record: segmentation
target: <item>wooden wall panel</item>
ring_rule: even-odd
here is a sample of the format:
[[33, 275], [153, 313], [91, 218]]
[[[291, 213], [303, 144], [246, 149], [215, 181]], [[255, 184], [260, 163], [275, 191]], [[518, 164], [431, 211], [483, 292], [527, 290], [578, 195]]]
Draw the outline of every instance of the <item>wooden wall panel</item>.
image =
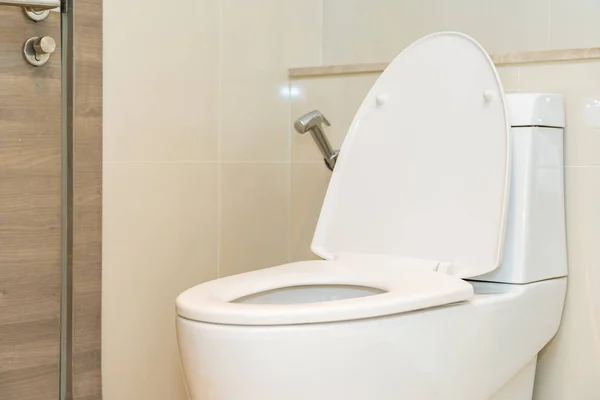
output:
[[[18, 7], [0, 7], [1, 30], [0, 53], [0, 400], [57, 400], [59, 396], [59, 377], [61, 269], [61, 81], [60, 48], [45, 67], [35, 68], [25, 63], [21, 51], [22, 43], [31, 36], [51, 35], [60, 43], [60, 15], [53, 12], [48, 20], [36, 24], [25, 17]], [[73, 52], [74, 56], [72, 156], [72, 204], [70, 215], [72, 243], [69, 249], [71, 265], [71, 336], [67, 400], [98, 400], [102, 398], [101, 371], [101, 252], [102, 114], [102, 0], [77, 0], [74, 4]]]
[[60, 48], [45, 66], [37, 68], [27, 64], [22, 55], [22, 45], [32, 36], [52, 36], [58, 43], [60, 39], [60, 14], [54, 13], [45, 21], [37, 24], [26, 18], [20, 8], [0, 6], [0, 256], [0, 400], [57, 400], [59, 393], [60, 311], [61, 267], [60, 257], [61, 243], [61, 67]]

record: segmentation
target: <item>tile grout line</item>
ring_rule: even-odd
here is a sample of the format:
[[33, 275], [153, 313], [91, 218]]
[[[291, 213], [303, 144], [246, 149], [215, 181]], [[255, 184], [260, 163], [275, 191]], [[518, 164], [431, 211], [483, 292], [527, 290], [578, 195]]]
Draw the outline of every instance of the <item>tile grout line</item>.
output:
[[291, 96], [292, 80], [288, 78], [288, 108], [287, 112], [288, 116], [287, 120], [288, 122], [288, 149], [287, 154], [289, 162], [287, 170], [288, 177], [287, 182], [287, 255], [287, 262], [292, 262], [292, 189], [293, 185], [292, 178], [292, 151], [293, 141], [292, 139], [293, 131], [291, 127], [292, 117], [292, 100]]
[[222, 234], [222, 149], [222, 135], [223, 99], [222, 95], [223, 77], [222, 67], [223, 61], [223, 15], [222, 2], [218, 2], [217, 9], [217, 32], [218, 36], [217, 73], [218, 88], [217, 97], [217, 155], [217, 240], [217, 278], [221, 278], [221, 264], [222, 260], [221, 253], [222, 248], [221, 244]]
[[[141, 164], [162, 164], [166, 165], [170, 164], [177, 165], [181, 164], [212, 165], [244, 165], [248, 164], [257, 165], [276, 165], [289, 164], [290, 168], [294, 165], [323, 165], [322, 161], [216, 161], [184, 161], [186, 160], [178, 161], [154, 161], [149, 160], [145, 161], [103, 161], [103, 165]], [[581, 169], [586, 168], [595, 169], [600, 168], [600, 165], [565, 165], [564, 169]]]
[[551, 41], [551, 36], [552, 16], [552, 0], [547, 0], [548, 8], [548, 16], [547, 37], [547, 43], [549, 44]]
[[209, 161], [182, 160], [178, 161], [165, 161], [143, 160], [133, 160], [129, 161], [103, 161], [103, 164], [109, 165], [110, 164], [116, 165], [117, 164], [205, 164], [209, 165], [214, 164], [224, 164], [228, 165], [245, 164], [272, 164], [276, 165], [281, 164], [322, 164], [322, 161], [292, 161], [288, 160], [274, 161], [222, 161], [217, 160]]
[[319, 26], [320, 31], [319, 34], [320, 39], [319, 44], [319, 61], [320, 65], [323, 65], [324, 53], [323, 36], [324, 38], [324, 0], [320, 0], [320, 8], [319, 19], [320, 17]]

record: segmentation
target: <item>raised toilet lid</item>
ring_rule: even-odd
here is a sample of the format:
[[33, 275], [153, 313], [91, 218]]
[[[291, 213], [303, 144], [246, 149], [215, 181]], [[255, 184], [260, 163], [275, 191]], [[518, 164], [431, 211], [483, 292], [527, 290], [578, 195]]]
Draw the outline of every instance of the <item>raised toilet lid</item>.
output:
[[448, 270], [456, 277], [470, 277], [486, 273], [499, 267], [502, 258], [509, 183], [509, 127], [502, 86], [493, 63], [482, 47], [472, 38], [460, 33], [446, 32], [428, 36], [416, 42], [400, 54], [387, 68], [370, 91], [356, 115], [341, 150], [326, 196], [312, 245], [313, 251], [326, 259], [347, 258], [366, 255], [421, 259], [452, 266]]

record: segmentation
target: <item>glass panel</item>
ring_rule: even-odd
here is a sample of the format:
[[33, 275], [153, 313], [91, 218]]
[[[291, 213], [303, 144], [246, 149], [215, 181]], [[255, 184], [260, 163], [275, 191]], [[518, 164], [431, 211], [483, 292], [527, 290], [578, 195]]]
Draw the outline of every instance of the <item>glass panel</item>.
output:
[[62, 63], [61, 118], [61, 207], [61, 319], [60, 350], [60, 400], [72, 399], [72, 320], [73, 289], [72, 278], [72, 250], [73, 246], [72, 227], [73, 193], [73, 96], [73, 27], [73, 15], [72, 8], [73, 4], [71, 0], [62, 0], [61, 9], [61, 41], [62, 45], [61, 59]]

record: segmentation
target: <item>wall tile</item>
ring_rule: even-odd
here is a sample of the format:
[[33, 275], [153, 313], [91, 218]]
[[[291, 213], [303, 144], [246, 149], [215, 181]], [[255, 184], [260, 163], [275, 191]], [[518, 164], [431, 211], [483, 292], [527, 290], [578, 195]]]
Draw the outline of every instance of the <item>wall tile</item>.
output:
[[365, 0], [323, 0], [323, 61], [324, 65], [372, 62], [381, 62], [390, 61], [406, 47], [415, 40], [427, 33], [427, 28], [423, 25], [424, 16], [431, 11], [425, 7], [423, 1]]
[[[595, 310], [593, 315], [600, 324], [600, 268], [600, 249], [598, 245], [600, 237], [600, 213], [597, 208], [600, 203], [600, 167], [593, 167], [589, 168], [566, 168], [566, 192], [567, 230], [570, 272], [581, 270], [585, 271], [584, 278], [591, 281], [586, 283], [588, 291], [581, 290], [579, 295], [588, 292], [591, 308]], [[598, 360], [600, 364], [600, 343], [598, 343]]]
[[515, 66], [498, 66], [497, 69], [499, 76], [505, 92], [517, 92], [519, 88], [519, 68]]
[[290, 222], [291, 236], [291, 261], [297, 261], [319, 259], [310, 249], [312, 240], [322, 205], [329, 182], [332, 173], [327, 169], [323, 163], [293, 163], [291, 169], [291, 218]]
[[550, 0], [486, 0], [478, 2], [482, 5], [481, 15], [477, 22], [472, 21], [477, 17], [472, 15], [471, 20], [464, 23], [457, 24], [459, 30], [469, 22], [476, 25], [470, 33], [491, 53], [504, 53], [539, 50], [546, 50], [551, 48], [548, 35], [549, 29]]
[[296, 67], [321, 65], [322, 59], [322, 0], [285, 0], [286, 6], [287, 36], [287, 65], [289, 68]]
[[286, 52], [284, 51], [287, 39], [287, 22], [284, 17], [286, 12], [286, 1], [276, 0], [256, 0], [251, 2], [236, 0], [219, 0], [222, 23], [220, 36], [221, 42], [221, 57], [223, 73], [225, 79], [231, 76], [251, 78], [261, 73], [276, 72], [282, 67], [286, 67]]
[[[334, 149], [339, 149], [344, 139], [356, 112], [380, 74], [365, 74], [359, 75], [316, 78], [292, 81], [292, 91], [298, 95], [292, 99], [290, 126], [299, 116], [316, 109], [320, 110], [331, 123], [331, 127], [326, 127], [326, 132]], [[292, 131], [292, 162], [322, 162], [322, 157], [309, 134], [301, 135]]]
[[245, 161], [287, 161], [289, 157], [289, 95], [287, 79], [287, 38], [286, 3], [279, 0], [260, 0], [249, 2], [234, 0], [221, 0], [222, 25], [220, 37], [221, 43], [220, 61], [221, 65], [221, 160], [232, 162]]
[[315, 65], [321, 62], [321, 0], [257, 0], [252, 2], [236, 0], [184, 0], [175, 7], [164, 7], [164, 3], [153, 0], [123, 4], [107, 0], [105, 18], [105, 136], [104, 275], [104, 378], [106, 399], [187, 400], [181, 376], [174, 327], [174, 300], [179, 293], [196, 284], [219, 276], [228, 275], [288, 262], [290, 252], [290, 115], [288, 67], [296, 65]]
[[144, 2], [117, 2], [107, 1], [105, 5], [104, 54], [104, 108], [104, 161], [213, 161], [217, 159], [218, 109], [218, 44], [217, 10], [216, 2], [208, 0], [181, 0], [176, 7], [165, 7], [163, 1], [152, 0]]
[[565, 162], [567, 166], [600, 166], [600, 80], [596, 77], [600, 76], [600, 62], [581, 62], [573, 63], [536, 64], [519, 67], [519, 90], [523, 92], [551, 92], [562, 93], [566, 99], [566, 121], [567, 127], [565, 131]]
[[597, 19], [600, 15], [600, 2], [593, 0], [551, 0], [550, 25], [549, 36], [550, 46], [555, 49], [596, 47], [600, 46], [600, 26]]
[[488, 37], [487, 32], [492, 21], [485, 18], [488, 5], [485, 1], [479, 0], [455, 0], [451, 1], [439, 0], [423, 0], [425, 11], [422, 17], [422, 23], [427, 34], [444, 31], [456, 31], [465, 33], [474, 37], [480, 42], [485, 43], [485, 39]]
[[273, 266], [287, 262], [289, 258], [289, 163], [266, 163], [260, 164], [244, 163], [242, 164], [223, 164], [221, 175], [221, 198], [220, 267], [220, 277]]
[[221, 126], [221, 160], [229, 162], [260, 162], [267, 161], [284, 162], [289, 160], [289, 135], [292, 128], [289, 124], [289, 116], [288, 85], [285, 77], [281, 75], [278, 79], [271, 76], [256, 77], [247, 80], [237, 79], [230, 79], [222, 84], [222, 96], [223, 100]]
[[103, 352], [104, 390], [106, 399], [187, 400], [181, 376], [176, 342], [174, 301], [177, 295], [192, 286], [217, 277], [217, 165], [208, 164], [104, 163], [103, 278]]
[[600, 214], [597, 210], [600, 199], [600, 168], [566, 168], [567, 233], [569, 264], [568, 290], [563, 318], [559, 332], [555, 338], [540, 355], [536, 386], [536, 400], [595, 399], [600, 391], [600, 273], [598, 266], [600, 258], [600, 249], [597, 242], [600, 237]]
[[341, 64], [390, 61], [412, 42], [427, 34], [443, 31], [458, 31], [471, 35], [483, 45], [489, 52], [498, 53], [550, 49], [549, 30], [550, 0], [453, 0], [394, 1], [390, 0], [371, 1], [367, 0], [323, 0], [323, 64]]

